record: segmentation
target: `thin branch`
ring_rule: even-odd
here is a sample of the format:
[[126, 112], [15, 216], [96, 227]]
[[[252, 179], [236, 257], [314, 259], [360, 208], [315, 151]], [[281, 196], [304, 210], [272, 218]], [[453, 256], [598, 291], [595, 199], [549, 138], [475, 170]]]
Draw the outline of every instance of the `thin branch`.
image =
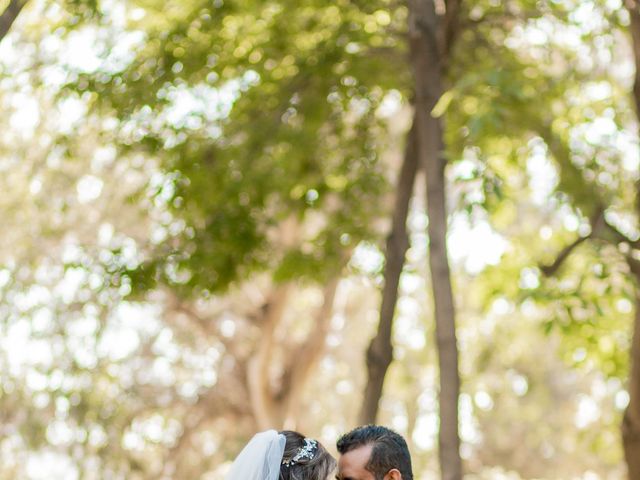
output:
[[604, 217], [604, 208], [599, 204], [595, 209], [595, 210], [589, 221], [591, 228], [591, 232], [587, 235], [579, 237], [573, 242], [564, 248], [562, 250], [557, 256], [553, 263], [549, 265], [543, 265], [539, 267], [542, 273], [547, 277], [551, 277], [557, 272], [564, 262], [577, 247], [585, 241], [591, 238], [599, 237], [603, 229], [608, 226]]
[[543, 265], [539, 267], [540, 271], [547, 277], [550, 277], [554, 275], [573, 251], [577, 247], [592, 236], [591, 234], [584, 236], [580, 237], [570, 244], [564, 248], [558, 255], [553, 263], [549, 265]]
[[[605, 219], [603, 207], [598, 207], [590, 220], [591, 230], [590, 234], [578, 238], [573, 242], [564, 248], [558, 255], [553, 263], [549, 265], [544, 265], [539, 267], [542, 273], [547, 277], [554, 275], [576, 247], [577, 247], [586, 240], [593, 238], [611, 242], [626, 243], [632, 248], [640, 249], [640, 239], [636, 240], [631, 239], [612, 224]], [[630, 266], [633, 272], [634, 266], [629, 262]], [[608, 231], [613, 237], [605, 235]]]
[[462, 0], [445, 0], [446, 10], [444, 17], [442, 36], [443, 36], [442, 40], [443, 58], [445, 63], [448, 62], [449, 57], [456, 41], [460, 35], [460, 29], [461, 25], [460, 14]]
[[26, 4], [28, 0], [11, 0], [8, 6], [0, 16], [0, 41], [5, 37], [21, 11]]

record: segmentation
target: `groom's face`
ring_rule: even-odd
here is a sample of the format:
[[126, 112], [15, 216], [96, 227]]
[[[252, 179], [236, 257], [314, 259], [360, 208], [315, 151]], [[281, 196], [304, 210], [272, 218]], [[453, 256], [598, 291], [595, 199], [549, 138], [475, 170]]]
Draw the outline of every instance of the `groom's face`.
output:
[[338, 464], [338, 473], [336, 477], [337, 480], [375, 480], [374, 475], [365, 468], [370, 458], [373, 447], [372, 445], [364, 445], [364, 446], [353, 449], [341, 455]]

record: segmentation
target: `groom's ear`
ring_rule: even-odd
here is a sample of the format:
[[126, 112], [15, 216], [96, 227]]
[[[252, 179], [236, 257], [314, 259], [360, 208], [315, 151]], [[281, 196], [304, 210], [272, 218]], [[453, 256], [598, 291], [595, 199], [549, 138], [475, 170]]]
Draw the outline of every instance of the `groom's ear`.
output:
[[385, 475], [384, 480], [402, 480], [402, 475], [399, 470], [395, 469], [392, 469]]

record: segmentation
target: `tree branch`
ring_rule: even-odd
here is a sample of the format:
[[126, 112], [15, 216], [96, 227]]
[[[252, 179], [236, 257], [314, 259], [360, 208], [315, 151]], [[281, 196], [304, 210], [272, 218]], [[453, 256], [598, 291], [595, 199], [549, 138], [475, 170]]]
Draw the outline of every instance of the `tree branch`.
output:
[[442, 55], [444, 64], [448, 63], [450, 54], [453, 49], [455, 42], [459, 37], [459, 32], [462, 24], [460, 20], [460, 12], [462, 0], [445, 0], [445, 7], [446, 9], [442, 26]]
[[562, 249], [552, 264], [539, 266], [540, 271], [547, 277], [551, 277], [557, 272], [564, 262], [577, 247], [585, 241], [591, 238], [596, 237], [605, 225], [607, 225], [604, 219], [604, 209], [599, 205], [590, 219], [591, 232], [588, 235], [579, 237], [573, 242]]
[[634, 258], [630, 255], [626, 255], [626, 260], [630, 270], [636, 277], [636, 278], [640, 278], [640, 261]]
[[284, 369], [282, 383], [279, 395], [284, 402], [285, 421], [289, 423], [295, 421], [300, 403], [300, 397], [310, 373], [322, 355], [330, 328], [335, 296], [340, 279], [339, 274], [327, 283], [324, 289], [323, 302], [314, 316], [314, 326], [303, 344], [293, 349]]
[[0, 16], [0, 41], [6, 36], [14, 22], [23, 8], [26, 4], [28, 0], [10, 0], [9, 4], [2, 14]]
[[[631, 35], [635, 64], [637, 68], [640, 64], [640, 6], [637, 0], [626, 0], [626, 6], [630, 16], [630, 23], [629, 27]], [[633, 90], [633, 96], [636, 109], [636, 114], [640, 116], [640, 69], [636, 68]]]
[[547, 277], [551, 277], [557, 272], [564, 262], [577, 247], [582, 243], [591, 237], [591, 234], [584, 236], [580, 237], [570, 244], [562, 249], [552, 264], [548, 265], [541, 265], [539, 268], [542, 273]]
[[255, 417], [259, 428], [273, 428], [273, 394], [270, 382], [270, 362], [274, 345], [274, 332], [282, 317], [290, 289], [290, 284], [276, 286], [271, 293], [267, 302], [263, 308], [263, 318], [261, 324], [261, 336], [257, 352], [250, 360], [247, 372], [248, 388]]

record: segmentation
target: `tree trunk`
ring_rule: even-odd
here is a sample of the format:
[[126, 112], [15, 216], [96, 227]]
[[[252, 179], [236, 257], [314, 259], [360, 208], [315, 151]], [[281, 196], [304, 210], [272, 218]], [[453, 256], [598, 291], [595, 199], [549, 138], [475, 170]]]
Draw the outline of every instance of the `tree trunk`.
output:
[[11, 0], [6, 8], [0, 16], [0, 41], [4, 38], [9, 31], [14, 22], [22, 9], [26, 4], [28, 0]]
[[433, 293], [440, 376], [439, 407], [440, 411], [439, 454], [441, 473], [444, 480], [462, 480], [462, 463], [459, 451], [458, 416], [458, 401], [460, 385], [458, 366], [458, 355], [455, 326], [455, 315], [446, 245], [447, 231], [447, 217], [445, 195], [445, 157], [442, 122], [430, 114], [442, 94], [442, 68], [441, 47], [438, 43], [438, 38], [442, 38], [440, 23], [433, 0], [410, 0], [409, 32], [411, 59], [416, 85], [416, 111], [419, 160], [426, 174], [427, 211], [429, 219], [429, 261]]
[[[631, 350], [630, 367], [630, 375], [628, 387], [629, 397], [629, 402], [623, 418], [622, 431], [623, 444], [625, 457], [628, 468], [629, 480], [640, 480], [640, 297], [636, 299], [636, 307], [633, 330]], [[640, 282], [640, 279], [636, 273], [636, 282]]]
[[[640, 291], [636, 291], [636, 301], [630, 360], [630, 375], [628, 383], [629, 401], [623, 420], [622, 431], [623, 446], [630, 480], [640, 480]], [[633, 98], [636, 109], [636, 115], [640, 122], [640, 6], [637, 0], [627, 0], [626, 5], [630, 14], [630, 29], [636, 70], [633, 91]], [[640, 289], [640, 269], [636, 260], [630, 257], [629, 262], [632, 271], [635, 275], [636, 289]], [[638, 190], [636, 203], [638, 212], [640, 213], [640, 189]]]
[[330, 331], [334, 302], [340, 279], [339, 274], [326, 283], [323, 294], [323, 302], [314, 316], [314, 327], [309, 333], [304, 343], [292, 351], [292, 355], [287, 363], [283, 375], [284, 379], [278, 396], [281, 400], [284, 410], [284, 428], [296, 430], [301, 415], [302, 403], [302, 394], [314, 369], [322, 357], [325, 349], [327, 337]]
[[291, 286], [286, 284], [275, 287], [263, 308], [263, 315], [261, 319], [261, 339], [257, 351], [249, 362], [247, 374], [248, 387], [252, 407], [257, 426], [262, 430], [281, 426], [282, 419], [277, 418], [276, 409], [274, 402], [271, 381], [271, 362], [273, 357], [274, 337], [275, 331], [282, 317]]
[[364, 391], [363, 401], [359, 415], [359, 424], [365, 424], [375, 423], [382, 393], [385, 376], [393, 357], [393, 350], [391, 337], [395, 308], [397, 301], [399, 280], [404, 265], [405, 255], [409, 245], [406, 223], [418, 165], [417, 151], [415, 137], [415, 121], [407, 137], [404, 157], [396, 189], [396, 195], [391, 232], [387, 238], [385, 256], [384, 282], [377, 335], [372, 340], [368, 348], [366, 357], [367, 371], [367, 381]]
[[[247, 385], [253, 414], [258, 428], [263, 430], [270, 428], [296, 428], [302, 393], [311, 373], [322, 356], [330, 328], [335, 296], [340, 279], [339, 274], [325, 284], [323, 302], [315, 314], [313, 327], [302, 344], [293, 347], [286, 353], [284, 362], [279, 359], [280, 352], [275, 352], [276, 346], [275, 330], [280, 325], [287, 302], [291, 294], [292, 284], [275, 286], [263, 308], [260, 341], [257, 350], [249, 361], [247, 371]], [[274, 380], [274, 366], [279, 370], [279, 382]]]
[[634, 104], [636, 108], [636, 114], [640, 117], [640, 71], [638, 67], [640, 64], [640, 5], [638, 0], [627, 0], [626, 5], [630, 15], [630, 29], [635, 65], [636, 66], [635, 79], [633, 89], [633, 94]]

